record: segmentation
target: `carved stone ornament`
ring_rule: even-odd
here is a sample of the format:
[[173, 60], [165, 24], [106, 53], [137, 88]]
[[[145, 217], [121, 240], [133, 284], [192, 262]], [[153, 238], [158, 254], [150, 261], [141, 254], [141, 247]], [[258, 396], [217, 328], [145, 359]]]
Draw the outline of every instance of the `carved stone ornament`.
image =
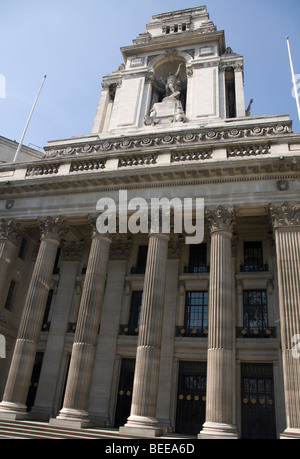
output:
[[206, 217], [209, 223], [211, 232], [219, 231], [223, 231], [232, 232], [235, 221], [235, 217], [234, 208], [232, 207], [227, 208], [219, 205], [216, 209], [206, 209]]
[[83, 254], [85, 243], [84, 241], [64, 241], [63, 246], [63, 255], [64, 261], [81, 261]]
[[40, 228], [41, 234], [41, 239], [47, 238], [62, 239], [69, 230], [69, 226], [66, 222], [62, 217], [54, 217], [49, 216], [45, 217], [38, 218], [38, 224]]
[[272, 223], [274, 227], [283, 227], [300, 226], [300, 204], [294, 203], [285, 202], [281, 205], [270, 204], [270, 214]]
[[113, 260], [128, 260], [130, 256], [132, 247], [132, 242], [127, 242], [129, 243], [114, 243], [111, 245], [110, 252], [110, 259]]
[[2, 218], [0, 221], [0, 239], [7, 239], [13, 242], [17, 241], [22, 231], [22, 225], [19, 223], [14, 219], [6, 219]]

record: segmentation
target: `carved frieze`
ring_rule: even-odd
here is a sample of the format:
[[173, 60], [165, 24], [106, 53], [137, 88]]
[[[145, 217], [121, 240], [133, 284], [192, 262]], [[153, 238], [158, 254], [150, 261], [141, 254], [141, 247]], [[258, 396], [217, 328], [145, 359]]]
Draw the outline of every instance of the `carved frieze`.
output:
[[[156, 134], [145, 137], [131, 137], [127, 139], [111, 140], [100, 141], [92, 144], [78, 145], [71, 145], [67, 147], [47, 150], [45, 157], [51, 157], [55, 158], [81, 155], [82, 156], [93, 155], [105, 152], [113, 152], [125, 150], [145, 149], [151, 147], [158, 147], [166, 144], [166, 137], [168, 138], [168, 142], [179, 146], [188, 142], [191, 135], [191, 142], [196, 141], [200, 143], [224, 141], [234, 139], [252, 139], [256, 137], [265, 138], [288, 134], [292, 132], [290, 123], [267, 126], [254, 126], [244, 129], [237, 128], [217, 130], [210, 129], [199, 131], [195, 131], [188, 133], [176, 132], [167, 136], [164, 134]], [[40, 165], [35, 166], [39, 169]]]
[[85, 242], [83, 241], [64, 241], [63, 246], [63, 255], [64, 261], [81, 261], [83, 255], [83, 251], [85, 246]]

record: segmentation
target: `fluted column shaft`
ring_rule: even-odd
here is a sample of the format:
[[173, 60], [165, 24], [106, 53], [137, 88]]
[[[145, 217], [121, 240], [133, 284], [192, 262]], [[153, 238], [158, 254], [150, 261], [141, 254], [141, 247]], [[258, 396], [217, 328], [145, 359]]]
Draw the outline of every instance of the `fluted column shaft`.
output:
[[286, 430], [283, 432], [282, 437], [300, 438], [300, 353], [299, 349], [300, 335], [300, 205], [296, 205], [285, 203], [281, 206], [271, 206], [271, 215], [275, 231], [276, 251], [277, 257], [278, 277], [279, 299], [282, 354], [283, 358], [285, 403], [286, 415]]
[[208, 311], [209, 316], [208, 327], [207, 385], [206, 394], [206, 421], [200, 434], [199, 438], [228, 438], [237, 437], [236, 428], [233, 424], [233, 324], [234, 312], [232, 294], [232, 285], [233, 277], [231, 259], [231, 248], [232, 230], [234, 219], [233, 209], [226, 209], [220, 207], [215, 211], [208, 211], [207, 215], [211, 229], [211, 251], [210, 274], [209, 301]]
[[137, 350], [132, 402], [130, 416], [126, 425], [120, 428], [120, 432], [134, 432], [136, 435], [155, 436], [161, 433], [157, 425], [156, 413], [158, 389], [161, 345], [164, 304], [166, 271], [166, 265], [168, 253], [168, 248], [169, 234], [152, 233], [149, 237], [149, 243], [145, 275], [143, 293], [141, 317]]
[[26, 400], [34, 363], [46, 305], [57, 249], [60, 243], [60, 239], [66, 230], [66, 226], [61, 218], [56, 218], [48, 217], [44, 219], [38, 219], [42, 234], [40, 246], [33, 272], [25, 303], [11, 364], [2, 402], [0, 405], [0, 412], [8, 414], [15, 418], [22, 418], [26, 413]]
[[57, 419], [57, 421], [78, 423], [82, 427], [89, 422], [88, 417], [88, 405], [92, 374], [101, 314], [109, 259], [109, 254], [111, 242], [111, 237], [107, 234], [100, 234], [94, 229], [89, 257], [82, 294], [72, 352], [69, 372], [63, 406]]

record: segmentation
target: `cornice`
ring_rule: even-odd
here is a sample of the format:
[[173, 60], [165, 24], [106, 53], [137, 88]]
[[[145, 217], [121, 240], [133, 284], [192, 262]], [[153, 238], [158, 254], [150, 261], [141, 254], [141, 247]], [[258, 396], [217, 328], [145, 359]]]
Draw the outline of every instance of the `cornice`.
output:
[[[274, 192], [288, 191], [288, 181], [300, 179], [300, 164], [292, 162], [292, 156], [283, 161], [273, 157], [267, 158], [244, 158], [206, 163], [204, 159], [201, 163], [190, 162], [178, 163], [174, 162], [167, 167], [161, 166], [127, 169], [118, 172], [112, 171], [106, 173], [94, 174], [87, 172], [80, 176], [48, 176], [46, 180], [44, 176], [34, 180], [11, 183], [0, 186], [0, 200], [10, 200], [34, 197], [59, 196], [88, 193], [106, 192], [124, 189], [128, 190], [166, 187], [189, 186], [247, 182], [258, 181], [274, 181]], [[283, 182], [285, 186], [281, 187]]]
[[45, 148], [46, 153], [44, 158], [58, 158], [78, 156], [104, 155], [105, 154], [113, 155], [114, 153], [153, 150], [164, 148], [192, 147], [209, 146], [218, 147], [228, 143], [261, 141], [265, 139], [278, 140], [292, 134], [292, 122], [289, 120], [280, 122], [276, 121], [267, 124], [259, 123], [252, 125], [245, 124], [230, 126], [226, 126], [211, 128], [187, 128], [183, 130], [163, 132], [149, 132], [138, 135], [127, 135], [89, 141], [86, 138], [85, 143], [71, 141], [66, 144], [62, 144], [50, 145]]

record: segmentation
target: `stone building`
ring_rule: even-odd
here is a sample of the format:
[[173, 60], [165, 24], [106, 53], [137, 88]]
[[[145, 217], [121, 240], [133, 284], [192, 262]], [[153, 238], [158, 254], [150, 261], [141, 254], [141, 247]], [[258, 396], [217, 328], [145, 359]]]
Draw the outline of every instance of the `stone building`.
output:
[[[294, 134], [289, 116], [252, 116], [244, 101], [243, 57], [226, 46], [224, 32], [217, 29], [203, 6], [154, 16], [144, 32], [123, 49], [124, 64], [103, 79], [102, 91], [91, 134], [48, 142], [43, 159], [0, 165], [1, 221], [0, 332], [6, 339], [6, 358], [0, 359], [0, 418], [47, 420], [51, 425], [83, 428], [91, 425], [117, 427], [122, 435], [149, 437], [171, 432], [196, 435], [200, 438], [300, 438], [300, 361], [299, 356], [300, 262], [300, 134]], [[197, 228], [197, 198], [204, 200], [204, 237], [202, 243], [187, 243], [190, 227], [182, 226], [182, 231], [175, 231], [174, 208], [169, 208], [170, 231], [164, 231], [158, 220], [156, 230], [149, 228], [148, 219], [153, 198], [192, 204], [193, 228]], [[99, 215], [105, 215], [107, 208], [100, 209], [99, 200], [103, 198], [121, 208], [120, 190], [131, 204], [124, 213], [102, 220], [111, 231], [99, 233]], [[136, 206], [146, 202], [146, 210]]]

